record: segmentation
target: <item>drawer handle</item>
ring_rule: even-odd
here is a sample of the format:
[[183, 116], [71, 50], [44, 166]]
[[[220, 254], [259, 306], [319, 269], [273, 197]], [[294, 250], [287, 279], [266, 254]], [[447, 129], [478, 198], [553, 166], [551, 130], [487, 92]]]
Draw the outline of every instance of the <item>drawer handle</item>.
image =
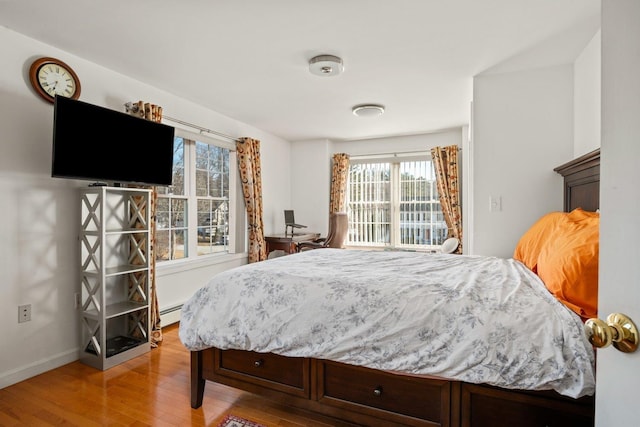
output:
[[378, 397], [382, 395], [382, 392], [383, 390], [381, 386], [379, 386], [375, 388], [373, 392], [374, 396]]
[[254, 366], [257, 368], [262, 367], [264, 363], [265, 362], [261, 359], [254, 361]]

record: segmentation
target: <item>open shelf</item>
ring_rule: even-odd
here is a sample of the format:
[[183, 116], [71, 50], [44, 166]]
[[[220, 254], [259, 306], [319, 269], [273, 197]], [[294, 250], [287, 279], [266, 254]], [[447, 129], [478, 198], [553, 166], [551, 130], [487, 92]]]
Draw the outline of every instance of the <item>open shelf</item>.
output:
[[82, 225], [80, 233], [81, 275], [81, 333], [82, 343], [81, 361], [98, 369], [104, 370], [144, 353], [150, 350], [149, 334], [150, 322], [150, 255], [148, 249], [151, 245], [150, 190], [135, 188], [107, 187], [90, 187], [81, 190], [81, 217]]

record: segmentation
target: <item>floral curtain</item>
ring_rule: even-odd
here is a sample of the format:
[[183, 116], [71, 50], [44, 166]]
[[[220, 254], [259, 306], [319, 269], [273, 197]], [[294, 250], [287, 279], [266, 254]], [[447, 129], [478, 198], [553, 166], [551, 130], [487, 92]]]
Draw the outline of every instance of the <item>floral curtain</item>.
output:
[[459, 174], [458, 161], [458, 147], [454, 145], [445, 147], [435, 147], [431, 149], [431, 154], [434, 165], [436, 177], [436, 181], [440, 202], [445, 220], [448, 228], [448, 237], [455, 237], [459, 239], [460, 243], [455, 253], [462, 254], [462, 229], [460, 199]]
[[345, 196], [349, 169], [349, 155], [345, 153], [337, 153], [333, 155], [333, 162], [330, 195], [330, 208], [329, 213], [340, 212], [346, 212], [346, 200]]
[[[156, 281], [156, 258], [155, 254], [156, 242], [156, 218], [157, 192], [154, 186], [135, 186], [139, 188], [151, 188], [150, 203], [149, 207], [151, 215], [150, 234], [151, 246], [148, 254], [150, 265], [149, 287], [150, 291], [150, 343], [152, 347], [157, 347], [158, 343], [163, 340], [159, 307], [157, 296]], [[127, 112], [132, 115], [156, 122], [161, 122], [162, 118], [162, 107], [142, 101], [137, 101], [126, 106]], [[132, 282], [129, 286], [136, 286]]]
[[260, 141], [250, 138], [242, 138], [236, 142], [236, 151], [240, 175], [248, 218], [249, 238], [249, 263], [261, 261], [267, 259], [266, 248], [264, 236], [262, 200], [261, 166], [260, 157]]

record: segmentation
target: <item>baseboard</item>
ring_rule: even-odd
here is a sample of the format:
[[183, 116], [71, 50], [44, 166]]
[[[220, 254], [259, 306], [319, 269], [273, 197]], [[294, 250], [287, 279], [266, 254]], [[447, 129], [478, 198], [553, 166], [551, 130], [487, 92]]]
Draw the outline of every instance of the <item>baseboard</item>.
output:
[[[79, 349], [75, 349], [58, 355], [48, 359], [36, 362], [28, 366], [4, 373], [0, 372], [0, 389], [4, 388], [35, 376], [75, 361], [79, 360]], [[165, 309], [160, 312], [160, 319], [162, 327], [171, 325], [179, 322], [181, 313], [182, 304]]]
[[72, 362], [79, 360], [79, 349], [75, 349], [60, 354], [48, 359], [39, 361], [25, 367], [4, 373], [0, 373], [0, 389], [4, 388], [56, 368], [60, 367]]
[[160, 311], [160, 323], [161, 327], [168, 326], [175, 323], [178, 323], [180, 319], [181, 313], [182, 304], [174, 306]]

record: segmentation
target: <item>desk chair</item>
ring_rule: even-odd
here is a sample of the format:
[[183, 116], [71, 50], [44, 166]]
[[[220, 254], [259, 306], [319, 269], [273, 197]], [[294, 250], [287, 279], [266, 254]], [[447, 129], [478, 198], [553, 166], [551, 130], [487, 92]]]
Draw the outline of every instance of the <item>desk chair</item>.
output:
[[316, 239], [312, 241], [297, 242], [297, 251], [300, 252], [306, 250], [324, 248], [344, 248], [348, 230], [348, 216], [346, 212], [336, 212], [330, 214], [329, 228], [327, 236]]
[[298, 224], [295, 221], [294, 211], [292, 210], [284, 210], [285, 222], [285, 237], [287, 234], [288, 228], [291, 227], [291, 236], [295, 235], [294, 234], [294, 228], [304, 228], [308, 227], [306, 225]]

